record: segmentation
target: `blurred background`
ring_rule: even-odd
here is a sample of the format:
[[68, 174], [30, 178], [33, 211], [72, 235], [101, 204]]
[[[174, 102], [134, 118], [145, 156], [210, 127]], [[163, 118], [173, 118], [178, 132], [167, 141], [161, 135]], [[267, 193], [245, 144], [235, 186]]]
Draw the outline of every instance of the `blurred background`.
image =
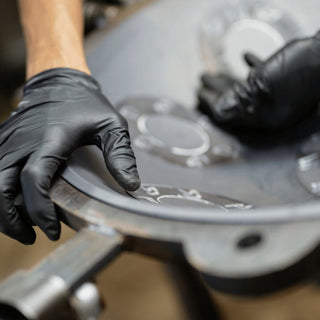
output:
[[[184, 301], [178, 289], [179, 283], [176, 275], [166, 263], [157, 261], [153, 259], [131, 254], [124, 254], [98, 275], [97, 282], [107, 306], [106, 312], [103, 318], [119, 320], [176, 319], [189, 319], [187, 307], [188, 301]], [[318, 319], [320, 312], [320, 295], [316, 280], [267, 297], [245, 298], [228, 296], [211, 290], [210, 293], [223, 319], [298, 320]], [[0, 120], [3, 121], [10, 113], [18, 101], [24, 80], [25, 62], [25, 49], [18, 16], [16, 1], [10, 0], [0, 0]], [[26, 247], [0, 234], [0, 281], [17, 270], [29, 268], [45, 257], [48, 253], [71, 237], [75, 232], [64, 226], [62, 230], [62, 238], [57, 242], [50, 242], [43, 234], [37, 230], [38, 237], [35, 245]], [[103, 28], [108, 29], [151, 1], [138, 0], [116, 1], [99, 0], [101, 1], [84, 1], [85, 33], [88, 38], [95, 30]]]

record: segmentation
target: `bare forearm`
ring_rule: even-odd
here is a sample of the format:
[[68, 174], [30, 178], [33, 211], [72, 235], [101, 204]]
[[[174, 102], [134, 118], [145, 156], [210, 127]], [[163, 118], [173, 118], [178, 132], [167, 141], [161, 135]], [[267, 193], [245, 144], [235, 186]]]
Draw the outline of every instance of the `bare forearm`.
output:
[[66, 67], [76, 69], [90, 74], [90, 72], [86, 63], [83, 48], [83, 27], [82, 4], [81, 0], [19, 0], [20, 12], [21, 20], [25, 36], [27, 51], [27, 79], [40, 72], [48, 69], [60, 67]]

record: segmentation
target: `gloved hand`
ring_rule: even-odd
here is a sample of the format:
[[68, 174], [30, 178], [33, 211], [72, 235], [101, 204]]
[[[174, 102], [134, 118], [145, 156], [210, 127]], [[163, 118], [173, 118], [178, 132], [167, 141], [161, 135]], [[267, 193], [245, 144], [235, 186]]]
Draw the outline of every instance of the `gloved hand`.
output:
[[246, 61], [252, 68], [246, 81], [237, 81], [225, 76], [204, 75], [202, 79], [203, 86], [199, 93], [199, 109], [210, 116], [216, 122], [232, 128], [249, 128], [257, 130], [276, 130], [285, 129], [307, 118], [317, 110], [320, 96], [320, 32], [313, 37], [293, 41], [289, 43], [263, 62], [251, 55], [246, 55]]
[[137, 189], [140, 183], [134, 154], [130, 146], [130, 141], [126, 120], [118, 113], [101, 93], [98, 83], [89, 75], [76, 70], [65, 68], [58, 68], [43, 72], [31, 78], [26, 84], [22, 101], [11, 117], [0, 125], [0, 231], [26, 244], [32, 244], [35, 240], [35, 233], [31, 225], [24, 220], [15, 207], [13, 202], [21, 181], [21, 187], [27, 212], [33, 222], [41, 228], [50, 239], [55, 240], [59, 238], [60, 232], [60, 224], [53, 204], [48, 194], [52, 179], [59, 166], [65, 161], [76, 148], [85, 145], [96, 145], [101, 149], [108, 169], [118, 183], [124, 188], [131, 191]]

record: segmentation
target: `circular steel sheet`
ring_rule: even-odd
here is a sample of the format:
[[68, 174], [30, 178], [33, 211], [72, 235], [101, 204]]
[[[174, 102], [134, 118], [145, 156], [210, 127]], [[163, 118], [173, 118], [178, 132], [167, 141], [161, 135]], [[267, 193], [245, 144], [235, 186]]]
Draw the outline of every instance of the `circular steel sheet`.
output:
[[[255, 207], [246, 214], [242, 211], [225, 214], [218, 210], [202, 208], [196, 211], [169, 206], [165, 209], [139, 202], [129, 197], [114, 181], [106, 169], [100, 151], [93, 147], [76, 150], [62, 175], [66, 181], [91, 197], [112, 206], [140, 214], [172, 219], [200, 221], [216, 221], [228, 223], [237, 221], [257, 223], [259, 221], [278, 221], [293, 218], [315, 217], [318, 210], [317, 198], [306, 190], [297, 180], [296, 171], [296, 154], [299, 149], [299, 143], [274, 144], [261, 150], [242, 145], [237, 156], [222, 162], [213, 161], [203, 166], [188, 167], [163, 155], [159, 156], [161, 150], [154, 153], [140, 147], [133, 143], [143, 184], [166, 186], [173, 188], [194, 189], [202, 193], [226, 197]], [[113, 103], [118, 105], [128, 97], [154, 97], [153, 100], [170, 101], [175, 105], [182, 105], [181, 113], [190, 114], [184, 109], [194, 107], [199, 75], [206, 67], [201, 54], [201, 46], [199, 42], [199, 29], [209, 14], [225, 1], [203, 0], [199, 1], [163, 0], [154, 2], [111, 30], [95, 35], [90, 42], [88, 53], [89, 65], [94, 75], [101, 84], [103, 91]], [[284, 1], [278, 4], [299, 22], [302, 34], [313, 31], [315, 19], [305, 19], [312, 16], [318, 4], [315, 0], [303, 5], [298, 1]], [[160, 132], [147, 126], [156, 120], [148, 115], [142, 119], [142, 130], [157, 137], [157, 142], [161, 142], [169, 146], [172, 141], [169, 132]], [[223, 141], [230, 141], [237, 147], [238, 143], [228, 134], [210, 126], [210, 130], [204, 125], [205, 131], [212, 130], [213, 139], [219, 136]], [[204, 137], [199, 133], [190, 146], [200, 147]], [[227, 147], [216, 148], [217, 153], [225, 156], [231, 149]], [[196, 130], [200, 132], [196, 114], [192, 112]], [[178, 147], [189, 152], [191, 148], [185, 148], [186, 144], [183, 140]], [[134, 136], [134, 128], [131, 124], [130, 132]], [[281, 138], [275, 136], [276, 141]]]
[[[220, 162], [213, 162], [201, 167], [189, 167], [134, 145], [143, 187], [130, 196], [118, 186], [107, 171], [100, 151], [94, 147], [88, 147], [77, 150], [72, 156], [60, 179], [53, 187], [51, 197], [64, 212], [63, 220], [76, 229], [86, 226], [99, 232], [109, 232], [111, 227], [127, 237], [130, 250], [156, 256], [184, 257], [215, 288], [234, 293], [254, 293], [269, 292], [315, 273], [318, 269], [319, 253], [318, 247], [319, 200], [298, 181], [296, 171], [300, 142], [279, 143], [282, 137], [263, 137], [275, 142], [259, 150], [242, 143], [237, 157]], [[161, 0], [151, 4], [108, 32], [102, 32], [93, 38], [88, 53], [91, 70], [102, 86], [103, 91], [115, 105], [129, 97], [152, 97], [156, 100], [168, 100], [178, 107], [182, 114], [190, 114], [185, 110], [194, 106], [198, 77], [206, 67], [202, 58], [199, 42], [199, 27], [214, 7], [225, 2], [218, 0]], [[278, 3], [301, 22], [303, 33], [309, 35], [318, 28], [318, 15], [320, 5], [318, 1], [283, 0]], [[145, 121], [146, 131], [168, 146], [178, 146], [188, 150], [201, 146], [201, 134], [190, 143], [170, 138], [170, 132], [160, 132], [157, 127], [152, 129]], [[258, 247], [242, 250], [237, 243], [253, 234], [259, 236], [262, 240]], [[210, 126], [214, 136], [239, 144], [230, 135]], [[229, 204], [236, 204], [253, 206], [250, 210], [226, 209]], [[151, 192], [153, 201], [133, 199]], [[192, 112], [194, 118], [185, 120], [190, 131], [189, 120], [198, 128], [196, 113]]]

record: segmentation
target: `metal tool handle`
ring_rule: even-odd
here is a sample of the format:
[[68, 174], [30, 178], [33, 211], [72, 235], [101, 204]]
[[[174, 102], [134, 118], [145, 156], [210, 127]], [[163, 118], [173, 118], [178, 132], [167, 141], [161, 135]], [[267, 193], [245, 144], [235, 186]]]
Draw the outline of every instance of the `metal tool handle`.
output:
[[101, 308], [99, 296], [93, 284], [83, 284], [99, 270], [112, 260], [120, 253], [123, 241], [122, 237], [113, 230], [101, 233], [87, 229], [82, 229], [71, 239], [59, 247], [38, 265], [29, 271], [19, 271], [0, 284], [0, 318], [18, 320], [23, 319], [32, 320], [75, 319], [80, 320], [97, 319]]

